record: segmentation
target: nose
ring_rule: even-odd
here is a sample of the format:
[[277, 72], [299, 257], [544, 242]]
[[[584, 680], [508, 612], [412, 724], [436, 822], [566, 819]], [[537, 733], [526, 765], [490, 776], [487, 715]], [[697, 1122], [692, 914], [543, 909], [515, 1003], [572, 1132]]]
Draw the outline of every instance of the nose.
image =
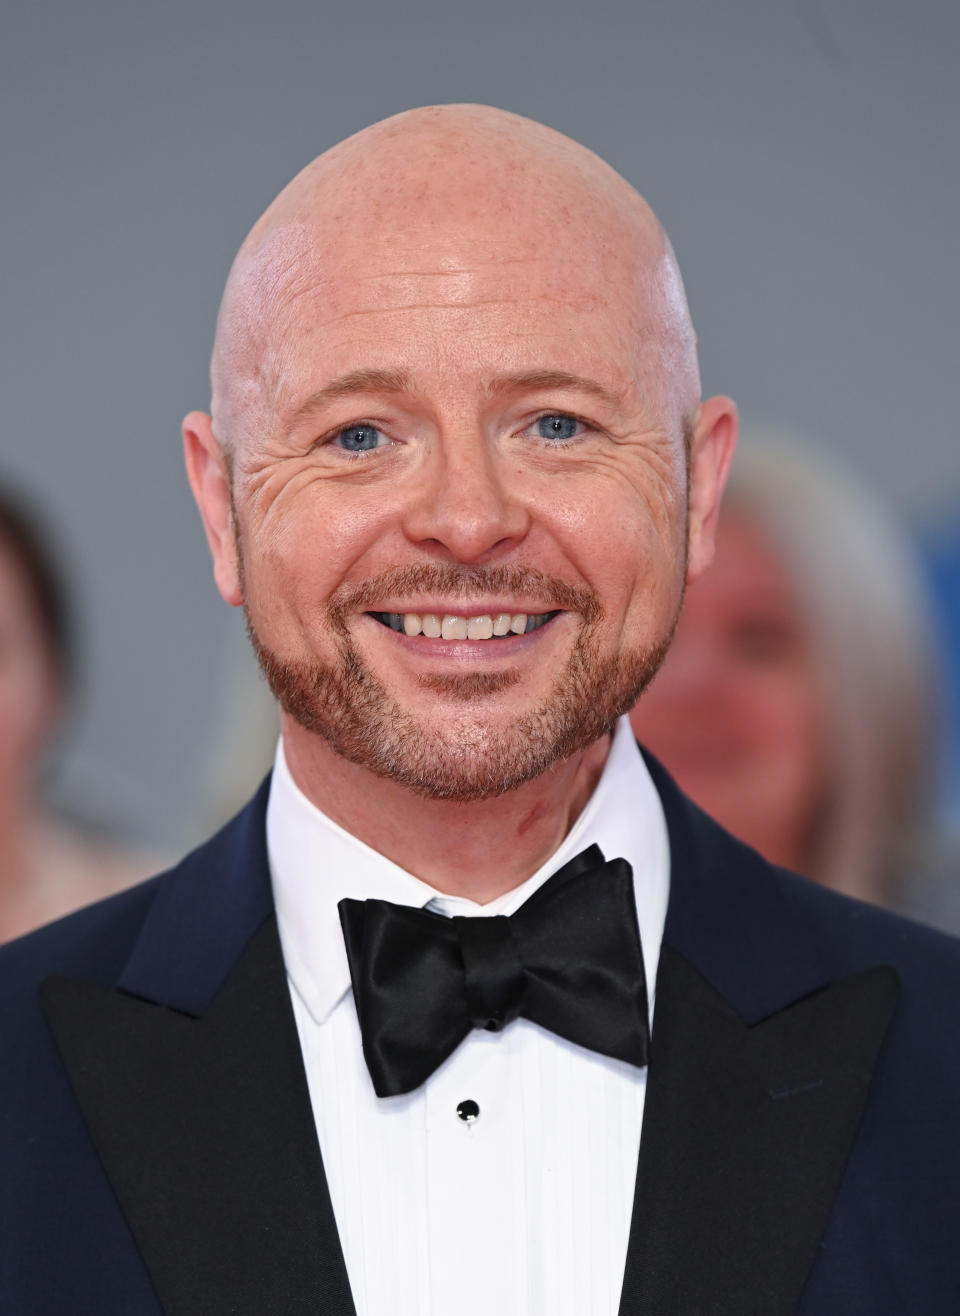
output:
[[403, 521], [406, 538], [440, 559], [467, 564], [478, 564], [503, 555], [524, 539], [530, 527], [530, 512], [516, 483], [520, 476], [504, 470], [504, 462], [483, 436], [471, 434], [439, 441], [419, 472], [416, 492], [406, 505]]

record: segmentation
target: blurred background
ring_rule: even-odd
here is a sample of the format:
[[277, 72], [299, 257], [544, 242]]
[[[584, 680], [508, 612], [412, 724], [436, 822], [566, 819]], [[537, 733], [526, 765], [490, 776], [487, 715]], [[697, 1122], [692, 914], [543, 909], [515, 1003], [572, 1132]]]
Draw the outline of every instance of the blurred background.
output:
[[[207, 364], [219, 295], [232, 256], [250, 225], [281, 186], [314, 155], [365, 124], [415, 104], [482, 100], [543, 120], [594, 148], [643, 191], [672, 233], [700, 337], [705, 390], [731, 392], [754, 432], [784, 431], [825, 451], [887, 504], [918, 554], [930, 602], [945, 696], [936, 713], [935, 819], [950, 848], [960, 830], [960, 460], [955, 423], [960, 267], [957, 256], [960, 6], [951, 0], [646, 0], [427, 2], [276, 0], [269, 6], [216, 0], [7, 2], [0, 43], [3, 204], [0, 483], [21, 490], [44, 516], [64, 560], [77, 624], [77, 691], [46, 789], [58, 811], [139, 847], [174, 855], [205, 832], [228, 797], [252, 784], [259, 767], [240, 757], [246, 690], [256, 687], [240, 618], [219, 600], [182, 468], [178, 425], [184, 412], [208, 404]], [[265, 717], [252, 695], [250, 719]]]

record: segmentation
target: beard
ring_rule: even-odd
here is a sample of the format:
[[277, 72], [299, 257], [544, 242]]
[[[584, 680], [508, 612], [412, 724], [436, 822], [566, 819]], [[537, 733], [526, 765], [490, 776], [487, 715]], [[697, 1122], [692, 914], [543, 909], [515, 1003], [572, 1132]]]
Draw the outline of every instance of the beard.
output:
[[[680, 599], [667, 631], [648, 646], [612, 655], [603, 653], [597, 633], [603, 610], [595, 593], [526, 568], [425, 565], [388, 571], [361, 584], [336, 591], [326, 606], [326, 620], [337, 651], [333, 660], [294, 661], [270, 650], [258, 634], [244, 596], [244, 612], [251, 642], [270, 689], [286, 713], [304, 730], [322, 737], [339, 755], [422, 796], [461, 803], [483, 800], [514, 790], [608, 734], [619, 717], [633, 706], [664, 660], [679, 615]], [[392, 594], [399, 597], [419, 594], [471, 600], [507, 595], [550, 601], [545, 611], [560, 610], [580, 616], [580, 629], [570, 653], [546, 697], [531, 710], [504, 723], [496, 714], [497, 695], [521, 680], [519, 671], [507, 667], [494, 672], [424, 674], [419, 684], [458, 709], [439, 724], [402, 706], [366, 665], [349, 632], [346, 620]]]

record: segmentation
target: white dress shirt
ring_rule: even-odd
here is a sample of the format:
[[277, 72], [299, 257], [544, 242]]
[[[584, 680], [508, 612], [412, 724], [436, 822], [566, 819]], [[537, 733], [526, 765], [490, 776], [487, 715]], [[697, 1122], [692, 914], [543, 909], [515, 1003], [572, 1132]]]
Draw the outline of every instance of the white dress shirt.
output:
[[[520, 1018], [498, 1033], [475, 1030], [418, 1090], [397, 1097], [377, 1098], [366, 1070], [337, 907], [343, 897], [378, 898], [452, 914], [511, 914], [557, 869], [593, 842], [610, 858], [625, 857], [632, 867], [651, 1013], [669, 886], [669, 845], [660, 801], [624, 717], [595, 791], [558, 851], [525, 883], [485, 906], [441, 894], [340, 828], [309, 802], [294, 783], [279, 744], [266, 817], [267, 842], [283, 953], [324, 1166], [358, 1316], [616, 1316], [622, 1285], [645, 1093], [646, 1071], [587, 1051]], [[463, 1100], [476, 1101], [480, 1116], [467, 1124], [456, 1113]]]

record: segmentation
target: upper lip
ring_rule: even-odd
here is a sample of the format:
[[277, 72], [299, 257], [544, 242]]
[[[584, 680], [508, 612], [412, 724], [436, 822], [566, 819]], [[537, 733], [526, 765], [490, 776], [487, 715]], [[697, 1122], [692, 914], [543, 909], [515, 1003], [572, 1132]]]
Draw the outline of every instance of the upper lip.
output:
[[460, 599], [454, 600], [396, 604], [392, 602], [363, 609], [366, 612], [374, 612], [423, 615], [427, 614], [472, 617], [502, 614], [518, 614], [537, 615], [560, 610], [548, 603], [538, 602], [496, 601], [487, 603]]

